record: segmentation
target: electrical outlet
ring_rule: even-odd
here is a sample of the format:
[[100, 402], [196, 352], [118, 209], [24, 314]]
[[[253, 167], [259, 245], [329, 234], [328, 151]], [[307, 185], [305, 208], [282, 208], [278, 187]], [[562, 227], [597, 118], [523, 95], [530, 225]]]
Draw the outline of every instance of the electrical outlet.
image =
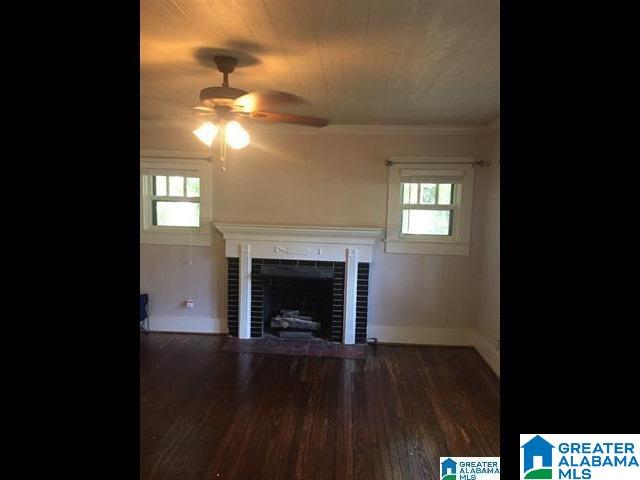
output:
[[495, 347], [496, 351], [500, 351], [500, 340], [498, 337], [495, 341]]

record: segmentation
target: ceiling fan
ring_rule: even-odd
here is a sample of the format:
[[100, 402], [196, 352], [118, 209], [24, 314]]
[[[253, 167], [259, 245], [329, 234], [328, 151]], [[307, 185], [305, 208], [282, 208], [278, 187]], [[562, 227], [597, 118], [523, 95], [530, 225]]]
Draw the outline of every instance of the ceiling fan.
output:
[[324, 127], [330, 122], [326, 119], [279, 112], [274, 111], [284, 105], [303, 104], [307, 103], [303, 98], [290, 93], [272, 90], [264, 90], [249, 93], [243, 90], [235, 88], [229, 86], [229, 74], [233, 72], [238, 62], [237, 58], [223, 55], [216, 55], [213, 59], [219, 71], [223, 73], [223, 81], [221, 86], [204, 88], [200, 92], [200, 105], [192, 107], [198, 115], [213, 117], [208, 121], [192, 132], [206, 145], [211, 147], [219, 133], [221, 137], [221, 157], [224, 162], [226, 144], [235, 149], [245, 148], [249, 143], [250, 138], [248, 133], [239, 122], [244, 120], [296, 124], [317, 127]]

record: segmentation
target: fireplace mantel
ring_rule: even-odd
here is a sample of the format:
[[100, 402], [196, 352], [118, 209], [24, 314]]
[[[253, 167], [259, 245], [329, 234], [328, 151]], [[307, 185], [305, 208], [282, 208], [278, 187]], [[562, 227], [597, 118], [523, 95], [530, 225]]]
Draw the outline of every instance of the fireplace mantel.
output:
[[345, 266], [344, 295], [343, 344], [355, 344], [355, 334], [358, 270], [358, 262], [371, 263], [374, 246], [381, 236], [382, 229], [377, 227], [339, 227], [214, 223], [215, 228], [221, 232], [225, 241], [225, 257], [239, 259], [238, 328], [238, 338], [250, 338], [251, 300], [251, 270], [252, 258], [324, 261], [344, 262]]
[[382, 229], [378, 227], [341, 227], [249, 224], [222, 223], [214, 223], [215, 228], [221, 232], [225, 241], [226, 257], [240, 257], [240, 244], [252, 244], [252, 256], [263, 258], [309, 260], [345, 261], [345, 248], [358, 249], [359, 260], [370, 263], [374, 244], [381, 238]]

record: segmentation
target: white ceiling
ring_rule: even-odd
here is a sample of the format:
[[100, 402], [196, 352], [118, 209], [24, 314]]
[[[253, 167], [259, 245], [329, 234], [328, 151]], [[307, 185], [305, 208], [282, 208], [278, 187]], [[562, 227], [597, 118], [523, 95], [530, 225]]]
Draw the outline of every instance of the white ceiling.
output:
[[230, 86], [249, 91], [268, 88], [291, 92], [307, 98], [312, 104], [286, 111], [328, 118], [337, 124], [479, 124], [491, 122], [499, 116], [499, 0], [141, 0], [141, 120], [182, 120], [192, 117], [189, 107], [198, 103], [199, 89], [220, 84], [222, 77], [211, 60], [215, 53], [236, 54], [241, 61], [230, 78]]

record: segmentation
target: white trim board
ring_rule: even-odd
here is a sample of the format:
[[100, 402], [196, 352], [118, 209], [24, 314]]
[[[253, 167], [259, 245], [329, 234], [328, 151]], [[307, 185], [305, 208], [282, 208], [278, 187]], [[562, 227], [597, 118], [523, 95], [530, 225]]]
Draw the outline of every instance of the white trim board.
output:
[[203, 233], [190, 233], [192, 234], [173, 232], [144, 232], [140, 232], [140, 244], [161, 245], [182, 245], [200, 247], [206, 247], [211, 246], [212, 243], [211, 234]]
[[385, 253], [415, 254], [447, 255], [464, 256], [470, 256], [471, 242], [434, 242], [402, 240], [385, 240]]
[[489, 340], [478, 331], [474, 332], [473, 345], [476, 350], [496, 374], [500, 378], [500, 353], [493, 348]]
[[224, 334], [228, 333], [227, 323], [226, 320], [209, 317], [191, 316], [163, 316], [149, 315], [149, 330], [159, 332], [207, 333], [219, 333]]
[[204, 160], [211, 156], [209, 151], [192, 151], [172, 150], [140, 149], [140, 157], [145, 160], [162, 159], [175, 160], [173, 159], [190, 160]]

